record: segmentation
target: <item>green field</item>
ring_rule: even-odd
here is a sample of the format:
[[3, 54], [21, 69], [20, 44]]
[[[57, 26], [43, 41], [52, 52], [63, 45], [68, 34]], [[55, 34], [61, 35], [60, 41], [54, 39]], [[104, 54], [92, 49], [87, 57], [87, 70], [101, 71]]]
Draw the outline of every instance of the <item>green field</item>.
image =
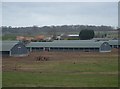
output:
[[19, 72], [4, 72], [3, 75], [6, 78], [3, 78], [3, 86], [12, 87], [21, 87], [19, 86], [28, 87], [57, 87], [63, 86], [68, 87], [116, 87], [118, 82], [117, 80], [117, 76], [113, 74], [98, 74], [100, 73], [92, 74], [86, 74], [72, 73], [74, 74], [70, 73], [35, 73]]
[[[29, 57], [28, 59], [24, 58], [19, 59], [13, 58], [8, 58], [3, 61], [4, 66], [5, 66], [3, 74], [3, 87], [47, 87], [117, 87], [118, 85], [118, 55], [115, 53], [79, 53], [71, 55], [71, 53], [48, 53], [44, 55], [52, 56], [50, 61], [47, 61], [37, 62], [33, 60], [33, 56], [34, 54]], [[16, 65], [16, 70], [11, 69]], [[41, 52], [40, 55], [43, 55]]]

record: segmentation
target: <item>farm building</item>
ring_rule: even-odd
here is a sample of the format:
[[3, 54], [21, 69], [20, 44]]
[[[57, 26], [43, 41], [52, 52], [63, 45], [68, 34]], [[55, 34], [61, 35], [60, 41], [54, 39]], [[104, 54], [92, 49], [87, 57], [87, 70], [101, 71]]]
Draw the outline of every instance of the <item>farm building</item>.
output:
[[22, 42], [14, 41], [3, 41], [2, 44], [2, 48], [1, 52], [3, 56], [24, 56], [28, 55], [28, 51], [24, 44]]
[[120, 40], [110, 40], [110, 38], [95, 38], [91, 40], [96, 41], [101, 41], [108, 42], [112, 48], [120, 48]]
[[77, 51], [92, 52], [90, 51], [97, 52], [111, 52], [111, 48], [108, 42], [98, 41], [98, 42], [87, 40], [89, 41], [74, 40], [55, 40], [57, 41], [49, 42], [32, 42], [30, 43], [26, 46], [29, 51]]
[[102, 41], [108, 41], [112, 39], [110, 38], [94, 38], [91, 40]]
[[68, 38], [79, 38], [79, 35], [75, 34], [71, 34], [73, 35], [68, 35]]
[[120, 41], [119, 43], [120, 40], [109, 40], [108, 42], [112, 48], [120, 48]]

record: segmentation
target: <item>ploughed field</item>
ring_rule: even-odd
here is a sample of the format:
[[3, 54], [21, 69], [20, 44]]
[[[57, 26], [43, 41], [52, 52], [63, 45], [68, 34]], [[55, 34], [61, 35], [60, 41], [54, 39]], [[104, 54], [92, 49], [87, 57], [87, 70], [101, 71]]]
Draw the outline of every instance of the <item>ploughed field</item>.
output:
[[108, 53], [90, 52], [34, 52], [30, 53], [30, 55], [26, 57], [3, 57], [2, 66], [3, 70], [3, 74], [2, 77], [3, 87], [117, 87], [118, 85], [118, 54], [117, 49], [113, 49], [112, 52]]

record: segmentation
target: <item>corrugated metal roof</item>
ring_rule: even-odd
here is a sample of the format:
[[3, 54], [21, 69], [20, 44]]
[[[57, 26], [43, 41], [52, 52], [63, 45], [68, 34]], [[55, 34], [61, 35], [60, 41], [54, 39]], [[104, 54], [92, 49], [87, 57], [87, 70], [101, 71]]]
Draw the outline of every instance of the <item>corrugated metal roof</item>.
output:
[[95, 40], [55, 40], [52, 42], [68, 42], [66, 43], [75, 42], [95, 42]]
[[110, 40], [107, 42], [111, 45], [120, 45], [120, 40]]
[[91, 41], [83, 41], [73, 40], [74, 41], [69, 40], [71, 41], [67, 40], [65, 41], [60, 41], [46, 42], [32, 42], [27, 45], [27, 47], [76, 47], [89, 48], [94, 48], [92, 47], [96, 48], [98, 48], [105, 42], [101, 41], [99, 42]]
[[[83, 47], [87, 48], [91, 48], [95, 47], [98, 48], [105, 42], [107, 42], [111, 45], [118, 45], [119, 43], [120, 46], [120, 43], [117, 41], [119, 40], [115, 40], [103, 41], [99, 41], [95, 42], [94, 40], [56, 40], [52, 42], [32, 42], [27, 45], [27, 47], [78, 47], [85, 48]], [[0, 45], [2, 42], [2, 49], [0, 49], [0, 51], [10, 51], [11, 48], [19, 42], [20, 41], [0, 41]]]
[[1, 41], [0, 43], [2, 43], [2, 50], [0, 50], [1, 51], [10, 51], [12, 47], [18, 43], [20, 41]]

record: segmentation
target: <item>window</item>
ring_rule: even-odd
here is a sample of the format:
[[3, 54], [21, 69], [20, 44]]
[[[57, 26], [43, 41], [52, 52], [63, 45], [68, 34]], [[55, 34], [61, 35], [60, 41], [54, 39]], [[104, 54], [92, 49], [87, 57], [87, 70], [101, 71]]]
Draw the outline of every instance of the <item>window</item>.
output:
[[18, 48], [21, 48], [19, 45]]

